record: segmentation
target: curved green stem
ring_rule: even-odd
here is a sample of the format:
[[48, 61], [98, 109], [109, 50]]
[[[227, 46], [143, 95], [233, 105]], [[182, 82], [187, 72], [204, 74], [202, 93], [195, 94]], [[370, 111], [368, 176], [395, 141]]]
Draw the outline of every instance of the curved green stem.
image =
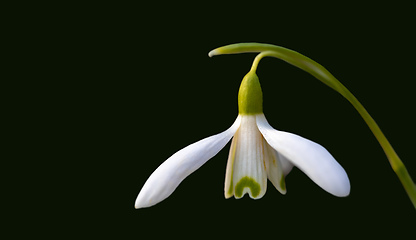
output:
[[259, 62], [262, 58], [267, 56], [279, 58], [309, 73], [325, 84], [344, 96], [356, 109], [364, 120], [382, 147], [394, 171], [397, 175], [406, 191], [415, 208], [416, 208], [416, 186], [412, 180], [405, 166], [398, 156], [389, 142], [377, 124], [364, 107], [351, 92], [328, 71], [321, 65], [309, 58], [299, 53], [289, 49], [269, 44], [253, 43], [242, 43], [238, 44], [232, 44], [212, 50], [209, 54], [210, 57], [222, 54], [231, 54], [251, 52], [260, 52], [253, 62], [251, 70], [256, 70]]

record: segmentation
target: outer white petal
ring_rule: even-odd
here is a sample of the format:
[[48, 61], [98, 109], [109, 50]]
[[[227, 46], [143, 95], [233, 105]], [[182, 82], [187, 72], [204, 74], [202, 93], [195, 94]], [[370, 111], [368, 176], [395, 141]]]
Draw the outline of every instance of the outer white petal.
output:
[[281, 164], [284, 175], [285, 176], [287, 176], [293, 168], [294, 165], [284, 156], [273, 149], [277, 155], [278, 158]]
[[259, 199], [265, 194], [267, 187], [267, 174], [264, 159], [264, 145], [263, 138], [257, 127], [255, 115], [241, 115], [241, 124], [232, 141], [227, 167], [225, 183], [225, 197], [228, 198], [234, 195], [236, 199], [243, 197], [247, 192], [252, 199]]
[[260, 131], [268, 143], [277, 151], [284, 156], [307, 175], [313, 181], [322, 188], [333, 195], [341, 197], [348, 196], [350, 191], [350, 183], [347, 175], [344, 169], [340, 165], [325, 148], [318, 144], [294, 134], [275, 130], [268, 123], [264, 115], [257, 115], [257, 124]]
[[144, 185], [135, 202], [135, 208], [151, 207], [170, 196], [180, 183], [189, 175], [200, 167], [219, 152], [230, 140], [240, 126], [240, 117], [239, 116], [230, 128], [223, 132], [201, 140], [186, 147], [174, 154], [159, 166], [151, 175]]

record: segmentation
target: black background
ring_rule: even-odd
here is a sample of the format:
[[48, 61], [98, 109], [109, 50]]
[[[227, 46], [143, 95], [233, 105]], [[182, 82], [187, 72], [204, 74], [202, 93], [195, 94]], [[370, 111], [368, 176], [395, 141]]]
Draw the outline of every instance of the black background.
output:
[[[65, 135], [68, 141], [63, 148], [71, 178], [65, 182], [66, 194], [65, 216], [77, 216], [71, 234], [84, 231], [96, 236], [103, 235], [121, 239], [165, 236], [178, 237], [225, 236], [265, 236], [269, 234], [276, 237], [323, 236], [406, 236], [415, 222], [415, 210], [377, 141], [357, 112], [343, 97], [308, 74], [280, 60], [269, 58], [262, 59], [257, 71], [264, 94], [264, 112], [270, 124], [277, 129], [294, 133], [319, 143], [327, 148], [348, 173], [351, 183], [351, 195], [345, 198], [337, 198], [322, 190], [296, 168], [286, 177], [287, 193], [284, 197], [269, 183], [265, 196], [259, 200], [252, 200], [246, 196], [240, 200], [224, 199], [223, 189], [229, 144], [216, 156], [187, 178], [168, 199], [148, 209], [134, 209], [134, 201], [149, 175], [168, 157], [189, 144], [227, 129], [237, 117], [237, 95], [240, 82], [251, 66], [255, 54], [226, 55], [209, 58], [207, 53], [216, 47], [239, 42], [258, 42], [274, 44], [298, 51], [323, 65], [359, 99], [379, 125], [415, 180], [416, 172], [414, 149], [415, 122], [413, 89], [415, 42], [413, 27], [415, 19], [409, 12], [410, 6], [318, 6], [320, 10], [301, 5], [294, 8], [280, 6], [271, 8], [262, 4], [248, 9], [211, 5], [191, 6], [166, 5], [160, 6], [137, 5], [95, 6], [78, 11], [62, 23], [61, 29], [70, 29], [69, 33], [63, 31], [64, 53], [68, 58], [63, 69], [57, 69], [64, 84], [65, 100], [59, 108], [64, 109]], [[70, 19], [77, 19], [75, 27]]]

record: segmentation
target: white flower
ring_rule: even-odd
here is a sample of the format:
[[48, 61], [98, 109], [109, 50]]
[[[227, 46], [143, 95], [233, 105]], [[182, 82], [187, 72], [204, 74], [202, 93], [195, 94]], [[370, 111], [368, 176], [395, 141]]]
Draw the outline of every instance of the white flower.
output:
[[268, 178], [280, 193], [286, 194], [285, 177], [291, 170], [295, 166], [304, 172], [309, 178], [326, 191], [341, 198], [350, 194], [350, 184], [346, 172], [325, 148], [318, 144], [294, 134], [273, 129], [268, 123], [263, 113], [262, 106], [262, 92], [255, 72], [251, 71], [245, 76], [240, 87], [239, 96], [239, 114], [233, 125], [225, 131], [216, 135], [206, 138], [188, 146], [174, 154], [154, 171], [144, 185], [137, 198], [135, 204], [136, 209], [153, 206], [170, 196], [176, 188], [184, 179], [214, 156], [233, 138], [229, 154], [225, 179], [225, 197], [242, 198], [247, 192], [251, 198], [258, 199], [265, 195]]

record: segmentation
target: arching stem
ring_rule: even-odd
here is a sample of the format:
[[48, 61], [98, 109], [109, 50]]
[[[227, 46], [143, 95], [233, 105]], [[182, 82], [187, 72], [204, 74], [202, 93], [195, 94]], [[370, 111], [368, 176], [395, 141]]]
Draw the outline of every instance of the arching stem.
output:
[[406, 191], [416, 210], [416, 186], [412, 180], [405, 166], [398, 156], [389, 142], [377, 124], [367, 111], [354, 95], [326, 69], [321, 65], [309, 58], [299, 53], [292, 50], [277, 46], [268, 44], [252, 43], [242, 43], [240, 44], [233, 44], [218, 48], [210, 52], [209, 56], [224, 54], [230, 54], [250, 52], [261, 52], [256, 57], [252, 65], [251, 71], [256, 71], [258, 65], [261, 59], [266, 56], [273, 57], [283, 60], [309, 73], [325, 84], [332, 88], [346, 98], [354, 107], [359, 113], [371, 130], [383, 149], [389, 161], [392, 168], [397, 175]]

